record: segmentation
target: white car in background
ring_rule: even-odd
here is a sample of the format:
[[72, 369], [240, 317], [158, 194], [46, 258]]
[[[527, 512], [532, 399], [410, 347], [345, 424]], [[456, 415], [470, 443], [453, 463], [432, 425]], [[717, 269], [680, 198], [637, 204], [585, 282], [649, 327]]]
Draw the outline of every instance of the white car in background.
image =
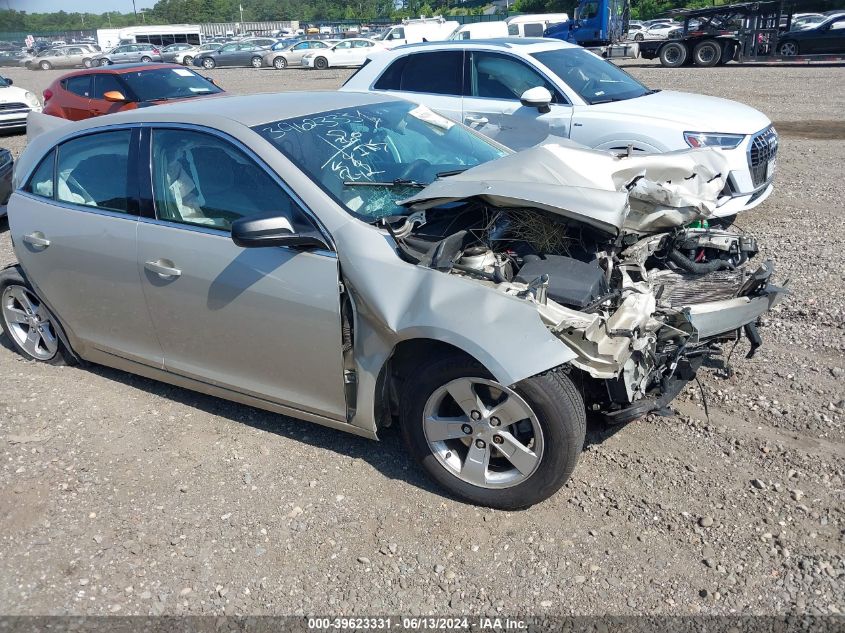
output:
[[27, 123], [27, 116], [32, 111], [41, 112], [42, 105], [36, 94], [19, 87], [13, 86], [13, 80], [0, 76], [0, 130], [25, 130]]
[[672, 91], [651, 90], [613, 64], [580, 47], [556, 40], [532, 41], [510, 38], [494, 41], [471, 40], [428, 43], [404, 47], [377, 54], [340, 88], [345, 91], [382, 92], [420, 103], [456, 121], [461, 122], [515, 150], [519, 150], [564, 137], [591, 148], [619, 154], [660, 153], [708, 146], [721, 148], [731, 168], [714, 216], [728, 218], [762, 203], [771, 192], [779, 139], [768, 117], [747, 105], [715, 97]]
[[308, 53], [302, 57], [301, 62], [302, 66], [321, 70], [331, 67], [355, 67], [362, 66], [370, 54], [387, 50], [383, 45], [373, 40], [364, 38], [351, 38], [340, 41], [330, 48], [316, 50]]
[[681, 24], [673, 22], [671, 23], [664, 23], [656, 24], [646, 28], [643, 34], [645, 40], [668, 39], [670, 32], [683, 26]]

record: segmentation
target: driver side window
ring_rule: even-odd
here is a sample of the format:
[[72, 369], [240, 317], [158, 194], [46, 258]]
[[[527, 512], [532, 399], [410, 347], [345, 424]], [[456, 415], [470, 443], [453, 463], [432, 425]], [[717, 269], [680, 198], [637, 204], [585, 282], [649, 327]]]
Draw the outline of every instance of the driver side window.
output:
[[154, 197], [157, 217], [161, 220], [224, 230], [230, 230], [232, 222], [242, 217], [267, 213], [273, 213], [287, 217], [296, 232], [303, 232], [313, 229], [310, 222], [294, 200], [257, 164], [247, 155], [227, 141], [205, 133], [172, 129], [154, 130], [152, 141]]
[[533, 69], [520, 60], [502, 54], [481, 52], [472, 52], [471, 71], [471, 96], [504, 100], [514, 100], [518, 101], [526, 90], [541, 86], [547, 88], [552, 95], [552, 103], [559, 103], [563, 101], [554, 85]]

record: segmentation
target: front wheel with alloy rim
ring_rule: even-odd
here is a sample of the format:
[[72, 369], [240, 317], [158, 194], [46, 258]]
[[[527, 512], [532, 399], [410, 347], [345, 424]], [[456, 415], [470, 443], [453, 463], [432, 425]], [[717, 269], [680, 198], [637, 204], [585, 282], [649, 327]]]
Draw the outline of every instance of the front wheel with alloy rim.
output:
[[287, 62], [285, 58], [281, 57], [277, 57], [273, 59], [273, 64], [274, 68], [279, 69], [285, 69], [287, 65]]
[[58, 334], [58, 326], [53, 316], [35, 294], [16, 268], [13, 267], [0, 271], [0, 322], [3, 330], [17, 352], [28, 359], [59, 365], [67, 363]]
[[251, 64], [253, 68], [261, 68], [263, 64], [262, 62], [262, 58], [260, 56], [256, 56], [251, 59]]
[[672, 42], [662, 46], [659, 53], [659, 57], [661, 64], [665, 67], [669, 67], [673, 68], [682, 66], [686, 61], [688, 54], [687, 48], [684, 44], [677, 42]]
[[526, 379], [510, 386], [500, 384], [478, 363], [468, 358], [450, 356], [432, 360], [420, 367], [406, 383], [401, 403], [402, 432], [409, 451], [435, 481], [456, 496], [473, 503], [506, 510], [525, 508], [549, 498], [567, 481], [577, 462], [585, 438], [585, 411], [582, 398], [569, 378], [563, 372], [551, 372]]
[[787, 56], [789, 57], [798, 55], [799, 51], [797, 43], [792, 41], [788, 41], [780, 44], [778, 48], [778, 51], [781, 56]]
[[214, 60], [211, 58], [204, 58], [202, 61], [202, 66], [206, 69], [211, 69], [215, 68], [216, 64]]
[[317, 57], [314, 61], [314, 67], [320, 70], [324, 70], [328, 68], [328, 62], [326, 58], [322, 57]]

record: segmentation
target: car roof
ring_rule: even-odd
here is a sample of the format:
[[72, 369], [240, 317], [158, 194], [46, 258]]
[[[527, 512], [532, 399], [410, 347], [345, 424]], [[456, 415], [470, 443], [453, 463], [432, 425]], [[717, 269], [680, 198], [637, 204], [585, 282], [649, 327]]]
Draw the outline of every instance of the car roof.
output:
[[270, 93], [237, 96], [231, 95], [217, 97], [213, 99], [192, 99], [171, 103], [164, 108], [141, 108], [108, 115], [107, 120], [103, 119], [103, 124], [111, 124], [137, 122], [162, 122], [162, 114], [166, 113], [168, 122], [179, 123], [190, 123], [213, 126], [214, 119], [226, 119], [251, 127], [280, 120], [334, 110], [391, 101], [403, 100], [381, 94], [328, 91], [298, 91], [296, 92]]
[[75, 70], [58, 77], [55, 81], [59, 81], [71, 77], [90, 74], [121, 74], [134, 71], [143, 70], [154, 70], [164, 68], [187, 69], [183, 66], [178, 64], [168, 63], [152, 63], [139, 62], [137, 63], [131, 63], [115, 64], [106, 66]]
[[474, 48], [479, 48], [491, 50], [519, 50], [528, 54], [538, 51], [560, 48], [579, 48], [579, 46], [553, 38], [523, 38], [512, 37], [503, 38], [460, 40], [454, 40], [401, 45], [389, 50], [394, 51], [400, 51], [421, 50], [439, 48], [457, 48], [461, 49]]

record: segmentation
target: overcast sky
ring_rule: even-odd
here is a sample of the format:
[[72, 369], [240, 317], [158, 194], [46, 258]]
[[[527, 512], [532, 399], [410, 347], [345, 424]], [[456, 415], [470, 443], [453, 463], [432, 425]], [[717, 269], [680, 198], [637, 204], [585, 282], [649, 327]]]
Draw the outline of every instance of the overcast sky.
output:
[[[132, 0], [0, 0], [0, 9], [22, 10], [31, 13], [53, 12], [63, 10], [67, 12], [86, 12], [99, 14], [111, 11], [117, 11], [123, 13], [130, 13], [133, 9]], [[155, 0], [135, 0], [135, 4], [138, 10], [145, 8], [150, 8], [155, 4]]]

